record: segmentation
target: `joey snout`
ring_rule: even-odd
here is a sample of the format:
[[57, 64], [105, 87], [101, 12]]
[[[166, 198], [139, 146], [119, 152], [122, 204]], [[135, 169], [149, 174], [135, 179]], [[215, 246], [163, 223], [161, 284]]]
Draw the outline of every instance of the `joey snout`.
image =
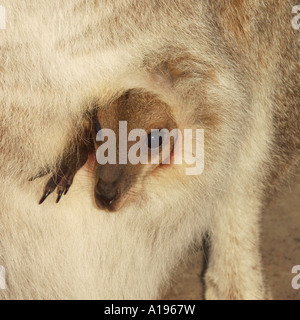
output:
[[119, 165], [112, 165], [108, 164], [106, 165], [98, 167], [96, 173], [96, 180], [94, 193], [95, 197], [95, 201], [97, 205], [100, 209], [107, 210], [111, 212], [119, 210], [125, 202], [124, 200], [126, 191], [125, 185], [126, 181], [125, 182], [126, 177], [124, 169]]

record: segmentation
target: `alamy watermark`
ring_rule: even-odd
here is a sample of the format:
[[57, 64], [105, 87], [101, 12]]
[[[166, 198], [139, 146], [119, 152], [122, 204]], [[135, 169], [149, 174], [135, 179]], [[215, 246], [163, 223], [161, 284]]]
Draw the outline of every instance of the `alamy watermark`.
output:
[[[201, 175], [204, 169], [204, 129], [198, 129], [194, 130], [185, 128], [183, 132], [179, 129], [174, 129], [170, 131], [167, 129], [155, 129], [148, 133], [142, 129], [133, 129], [128, 134], [127, 127], [127, 121], [119, 121], [119, 138], [113, 130], [109, 129], [101, 129], [96, 136], [96, 141], [102, 142], [96, 153], [97, 162], [101, 165], [110, 164], [121, 164], [125, 165], [129, 163], [133, 165], [143, 164], [162, 165], [172, 164], [179, 165], [186, 164], [186, 175]], [[119, 143], [117, 147], [117, 139]]]
[[292, 8], [292, 13], [296, 15], [292, 20], [292, 25], [293, 29], [298, 30], [300, 30], [300, 5], [297, 5]]
[[6, 272], [4, 267], [2, 266], [0, 266], [0, 290], [5, 290], [6, 288]]
[[296, 266], [294, 266], [292, 270], [292, 274], [293, 274], [297, 275], [293, 278], [292, 282], [292, 286], [294, 290], [299, 290], [300, 288], [300, 265]]
[[2, 30], [6, 29], [6, 11], [5, 7], [4, 7], [0, 5], [0, 30]]

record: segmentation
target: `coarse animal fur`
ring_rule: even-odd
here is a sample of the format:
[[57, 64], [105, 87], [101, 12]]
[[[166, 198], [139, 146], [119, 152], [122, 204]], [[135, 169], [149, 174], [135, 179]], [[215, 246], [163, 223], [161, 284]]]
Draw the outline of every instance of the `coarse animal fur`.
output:
[[[291, 173], [299, 158], [300, 133], [299, 98], [299, 32], [291, 27], [292, 7], [297, 1], [263, 0], [216, 0], [212, 1], [196, 0], [134, 0], [56, 1], [2, 0], [0, 4], [6, 8], [6, 30], [0, 30], [0, 174], [1, 178], [0, 201], [0, 264], [6, 268], [8, 289], [0, 291], [1, 299], [157, 299], [171, 272], [184, 257], [187, 250], [207, 235], [210, 243], [210, 258], [205, 278], [207, 299], [264, 299], [269, 296], [264, 280], [259, 249], [260, 215], [275, 186]], [[104, 213], [95, 206], [93, 195], [94, 173], [85, 168], [78, 173], [67, 197], [58, 206], [52, 200], [39, 207], [37, 203], [48, 177], [31, 182], [27, 180], [45, 170], [54, 170], [63, 158], [66, 148], [81, 129], [83, 115], [94, 107], [96, 101], [100, 108], [109, 105], [130, 89], [144, 90], [170, 106], [180, 128], [205, 129], [205, 170], [201, 176], [188, 177], [184, 173], [184, 166], [173, 167], [146, 179], [140, 198], [113, 214]]]

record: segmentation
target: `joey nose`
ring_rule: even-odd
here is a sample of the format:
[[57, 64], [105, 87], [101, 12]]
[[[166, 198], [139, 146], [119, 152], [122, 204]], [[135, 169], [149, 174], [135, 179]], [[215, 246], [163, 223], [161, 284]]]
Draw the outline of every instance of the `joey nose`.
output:
[[114, 204], [119, 198], [120, 194], [118, 188], [111, 184], [103, 184], [101, 180], [97, 183], [95, 190], [95, 196], [98, 206], [108, 208], [114, 205]]
[[100, 194], [96, 192], [95, 195], [97, 203], [104, 207], [108, 208], [108, 207], [112, 206], [115, 202], [117, 200], [115, 195], [111, 197], [108, 197]]

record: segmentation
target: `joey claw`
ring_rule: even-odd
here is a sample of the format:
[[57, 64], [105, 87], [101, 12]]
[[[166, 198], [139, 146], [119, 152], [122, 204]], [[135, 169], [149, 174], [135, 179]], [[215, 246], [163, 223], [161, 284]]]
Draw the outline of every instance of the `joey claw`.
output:
[[65, 190], [64, 195], [67, 195], [68, 192], [71, 186], [72, 185], [67, 185], [67, 186]]
[[40, 206], [48, 197], [52, 192], [52, 191], [47, 190], [41, 199], [39, 203]]
[[[77, 149], [75, 150], [74, 154], [68, 155], [57, 169], [53, 171], [52, 177], [51, 177], [46, 186], [44, 195], [38, 204], [41, 204], [47, 199], [49, 195], [57, 189], [58, 196], [56, 202], [59, 203], [63, 195], [67, 194], [73, 182], [74, 177], [78, 170], [84, 166], [88, 159], [89, 151], [88, 147], [85, 141], [83, 141], [83, 144], [79, 145]], [[36, 177], [32, 178], [32, 182], [33, 181]], [[90, 137], [87, 138], [90, 139]]]
[[57, 187], [58, 181], [60, 181], [61, 177], [60, 179], [57, 175], [53, 175], [48, 182], [45, 189], [45, 192], [42, 198], [39, 203], [40, 205], [48, 198], [50, 194], [52, 194]]
[[56, 201], [57, 205], [60, 201], [63, 195], [64, 191], [62, 190], [60, 190], [58, 194], [58, 196]]

